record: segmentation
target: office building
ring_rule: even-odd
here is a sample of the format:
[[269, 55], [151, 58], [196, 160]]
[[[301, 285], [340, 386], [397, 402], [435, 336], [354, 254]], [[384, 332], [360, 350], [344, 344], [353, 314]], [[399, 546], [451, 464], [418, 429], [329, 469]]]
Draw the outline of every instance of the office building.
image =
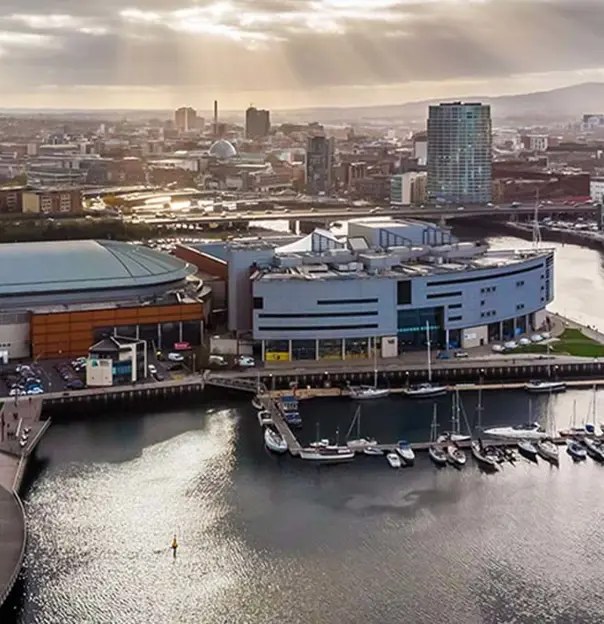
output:
[[390, 200], [392, 205], [406, 205], [421, 204], [426, 201], [426, 190], [427, 174], [424, 172], [405, 172], [391, 177], [391, 193]]
[[306, 188], [309, 195], [329, 194], [333, 188], [333, 181], [335, 143], [333, 138], [328, 138], [322, 135], [317, 136], [312, 136], [308, 138], [306, 160]]
[[343, 240], [323, 229], [280, 248], [263, 241], [229, 243], [221, 250], [206, 250], [207, 255], [215, 254], [221, 271], [227, 270], [228, 328], [238, 335], [252, 334], [258, 354], [265, 360], [340, 359], [368, 356], [371, 341], [377, 341], [385, 358], [425, 347], [426, 322], [435, 348], [454, 347], [468, 348], [505, 340], [540, 329], [545, 323], [545, 308], [554, 298], [554, 254], [552, 250], [490, 251], [484, 243], [457, 241], [448, 230], [420, 221], [351, 220], [347, 239]]
[[490, 114], [490, 106], [477, 103], [468, 103], [454, 102], [429, 107], [427, 160], [428, 178], [428, 196], [430, 202], [448, 204], [485, 204], [491, 201], [492, 187], [491, 119]]
[[175, 125], [178, 130], [182, 132], [188, 132], [198, 128], [198, 119], [196, 110], [190, 107], [181, 107], [174, 112], [174, 119]]
[[45, 188], [40, 189], [24, 191], [22, 195], [22, 208], [24, 214], [54, 214], [69, 213], [74, 214], [81, 213], [83, 209], [82, 202], [82, 193], [80, 188]]
[[267, 137], [270, 131], [270, 112], [267, 110], [257, 109], [254, 107], [250, 107], [246, 110], [245, 123], [245, 134], [247, 139], [261, 139]]

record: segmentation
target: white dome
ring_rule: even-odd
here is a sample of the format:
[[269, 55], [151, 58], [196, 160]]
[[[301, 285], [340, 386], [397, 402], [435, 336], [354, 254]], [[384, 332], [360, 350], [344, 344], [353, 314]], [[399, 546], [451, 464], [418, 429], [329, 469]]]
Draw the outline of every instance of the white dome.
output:
[[233, 144], [226, 140], [220, 139], [212, 144], [209, 150], [209, 155], [219, 159], [224, 160], [232, 158], [237, 156], [237, 151]]

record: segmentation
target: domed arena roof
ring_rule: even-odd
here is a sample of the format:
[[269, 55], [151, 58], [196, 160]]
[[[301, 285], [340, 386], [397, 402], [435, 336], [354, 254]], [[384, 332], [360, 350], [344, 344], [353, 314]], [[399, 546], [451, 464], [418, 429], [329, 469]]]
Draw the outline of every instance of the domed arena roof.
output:
[[232, 158], [237, 156], [237, 151], [233, 144], [226, 140], [220, 139], [212, 144], [209, 150], [209, 155], [219, 159], [224, 160]]
[[143, 246], [113, 241], [80, 240], [76, 241], [12, 243], [0, 243], [0, 296], [37, 293], [70, 292], [128, 288], [166, 284], [183, 280], [196, 269], [192, 266], [172, 256]]

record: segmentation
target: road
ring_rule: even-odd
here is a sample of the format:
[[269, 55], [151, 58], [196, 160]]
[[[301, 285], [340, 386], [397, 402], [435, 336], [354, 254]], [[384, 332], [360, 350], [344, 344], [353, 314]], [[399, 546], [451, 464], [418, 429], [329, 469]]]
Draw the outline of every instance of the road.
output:
[[[219, 213], [192, 213], [176, 212], [174, 216], [150, 217], [124, 217], [125, 221], [145, 223], [155, 225], [230, 223], [247, 223], [255, 221], [297, 220], [320, 221], [331, 221], [373, 217], [394, 217], [402, 219], [409, 218], [435, 220], [443, 219], [494, 216], [502, 219], [509, 218], [513, 215], [532, 215], [535, 209], [534, 204], [525, 204], [518, 207], [504, 206], [489, 207], [482, 206], [458, 208], [449, 208], [427, 207], [423, 208], [407, 207], [360, 207], [354, 206], [328, 207], [317, 205], [317, 207], [283, 208], [281, 204], [276, 204], [273, 209], [223, 211]], [[539, 208], [540, 217], [557, 214], [580, 215], [593, 214], [598, 209], [592, 205], [571, 206], [560, 204], [551, 204]]]

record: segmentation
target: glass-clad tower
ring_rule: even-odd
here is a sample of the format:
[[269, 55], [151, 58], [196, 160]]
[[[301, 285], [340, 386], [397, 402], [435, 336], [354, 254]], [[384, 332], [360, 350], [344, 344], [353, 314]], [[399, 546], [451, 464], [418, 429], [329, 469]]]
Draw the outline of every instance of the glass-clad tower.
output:
[[428, 140], [427, 166], [428, 170], [428, 198], [431, 203], [462, 204], [485, 204], [491, 201], [492, 191], [492, 178], [491, 125], [490, 106], [477, 103], [466, 103], [456, 102], [430, 106], [427, 128]]

